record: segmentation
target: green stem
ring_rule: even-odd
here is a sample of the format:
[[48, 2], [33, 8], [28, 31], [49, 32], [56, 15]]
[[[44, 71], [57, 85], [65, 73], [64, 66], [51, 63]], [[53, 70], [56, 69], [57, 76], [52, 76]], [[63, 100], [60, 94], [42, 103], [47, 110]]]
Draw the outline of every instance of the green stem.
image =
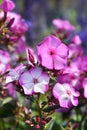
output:
[[3, 119], [0, 119], [0, 130], [5, 130], [5, 127]]
[[79, 124], [79, 130], [82, 130], [82, 126], [83, 122], [86, 117], [86, 115], [83, 115], [81, 120]]
[[[42, 114], [39, 101], [40, 99], [40, 94], [38, 94], [37, 105], [38, 113], [40, 117], [41, 118], [42, 118]], [[44, 126], [40, 123], [40, 130], [44, 130]]]

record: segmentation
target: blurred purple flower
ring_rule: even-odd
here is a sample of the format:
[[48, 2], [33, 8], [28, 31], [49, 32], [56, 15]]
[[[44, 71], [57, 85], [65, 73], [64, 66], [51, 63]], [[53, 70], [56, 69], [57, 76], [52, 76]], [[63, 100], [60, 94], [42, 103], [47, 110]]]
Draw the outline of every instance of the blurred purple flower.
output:
[[75, 29], [76, 28], [72, 25], [71, 25], [69, 21], [60, 19], [54, 19], [52, 22], [54, 26], [58, 29], [69, 31], [71, 31]]
[[9, 70], [10, 68], [10, 63], [11, 59], [10, 55], [7, 51], [1, 50], [0, 51], [0, 74], [2, 74]]

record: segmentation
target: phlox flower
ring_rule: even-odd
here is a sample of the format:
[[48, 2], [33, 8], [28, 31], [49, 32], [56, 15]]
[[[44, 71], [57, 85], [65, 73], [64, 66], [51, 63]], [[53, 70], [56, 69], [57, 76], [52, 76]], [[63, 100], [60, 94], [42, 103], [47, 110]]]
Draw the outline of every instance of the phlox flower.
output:
[[75, 67], [76, 66], [80, 72], [81, 73], [85, 72], [86, 70], [87, 72], [87, 55], [83, 55], [83, 56], [75, 58], [76, 59], [73, 59], [70, 66], [74, 67], [73, 66]]
[[80, 45], [82, 42], [79, 36], [80, 35], [76, 35], [72, 38], [72, 42], [77, 45]]
[[21, 74], [20, 79], [19, 77], [19, 82], [22, 87], [23, 87], [25, 95], [26, 94], [27, 95], [31, 95], [35, 93], [40, 93], [44, 94], [48, 89], [49, 79], [49, 75], [48, 77], [47, 73], [43, 72], [41, 69], [36, 67], [37, 68], [32, 68], [29, 70]]
[[60, 39], [52, 35], [47, 37], [37, 46], [37, 54], [39, 58], [41, 65], [49, 69], [61, 70], [62, 69], [66, 66], [67, 62], [68, 52], [68, 47], [62, 43], [61, 43]]
[[34, 53], [33, 49], [29, 47], [27, 48], [26, 49], [27, 60], [29, 64], [29, 65], [34, 66], [34, 64], [38, 63], [37, 62], [37, 58], [35, 54]]
[[80, 56], [82, 56], [83, 52], [82, 47], [76, 44], [71, 44], [67, 47], [69, 48], [69, 53], [68, 58], [74, 58]]
[[10, 70], [10, 64], [11, 58], [8, 52], [3, 50], [0, 50], [0, 74], [2, 74], [6, 72], [6, 70], [7, 72], [9, 68]]
[[0, 8], [5, 12], [7, 12], [13, 10], [15, 8], [15, 4], [10, 0], [3, 0], [2, 5], [1, 3]]
[[6, 79], [6, 84], [7, 84], [16, 80], [18, 80], [22, 72], [24, 72], [26, 69], [26, 65], [21, 64], [21, 65], [18, 66], [14, 69], [10, 70], [10, 71], [7, 76]]
[[[13, 17], [14, 19], [14, 21], [12, 25], [11, 26], [12, 31], [13, 30], [15, 34], [18, 34], [23, 35], [23, 33], [27, 31], [28, 27], [25, 21], [23, 20], [25, 19], [22, 19], [21, 15], [13, 12], [8, 12], [7, 15], [7, 21], [10, 21]], [[1, 18], [3, 15], [3, 13], [1, 13]]]
[[17, 42], [16, 45], [16, 49], [15, 50], [18, 54], [22, 54], [26, 49], [26, 39], [23, 35]]
[[78, 91], [77, 93], [73, 87], [72, 88], [70, 84], [66, 83], [62, 84], [58, 83], [56, 83], [53, 89], [53, 96], [57, 99], [58, 99], [60, 106], [63, 107], [68, 108], [72, 106], [73, 104], [73, 106], [77, 106], [78, 104], [78, 98], [76, 98], [80, 96], [78, 95], [80, 95]]
[[71, 25], [69, 21], [60, 19], [54, 19], [52, 22], [54, 26], [58, 29], [69, 31], [71, 31], [75, 29], [76, 28], [72, 25]]
[[6, 85], [6, 89], [8, 90], [9, 95], [16, 99], [17, 98], [17, 94], [14, 86], [12, 83], [10, 83]]
[[84, 89], [84, 97], [87, 98], [87, 77], [83, 79], [82, 85]]

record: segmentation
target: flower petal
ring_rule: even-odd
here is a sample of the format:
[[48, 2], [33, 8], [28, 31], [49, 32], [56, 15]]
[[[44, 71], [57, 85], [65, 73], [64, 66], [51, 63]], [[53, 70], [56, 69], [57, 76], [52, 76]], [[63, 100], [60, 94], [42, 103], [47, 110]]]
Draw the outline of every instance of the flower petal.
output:
[[59, 97], [59, 102], [61, 107], [69, 108], [70, 106], [70, 96], [66, 94], [63, 95]]
[[78, 104], [78, 99], [72, 95], [71, 96], [71, 101], [74, 106], [77, 106]]
[[35, 85], [34, 88], [34, 92], [39, 93], [45, 94], [45, 93], [48, 89], [48, 85], [45, 85], [41, 83], [39, 83]]
[[66, 92], [63, 86], [59, 83], [58, 83], [54, 86], [53, 90], [53, 94], [55, 98], [59, 98], [60, 95], [61, 97], [61, 95], [66, 93]]
[[34, 84], [32, 83], [29, 83], [22, 85], [24, 92], [26, 95], [32, 95], [34, 91]]

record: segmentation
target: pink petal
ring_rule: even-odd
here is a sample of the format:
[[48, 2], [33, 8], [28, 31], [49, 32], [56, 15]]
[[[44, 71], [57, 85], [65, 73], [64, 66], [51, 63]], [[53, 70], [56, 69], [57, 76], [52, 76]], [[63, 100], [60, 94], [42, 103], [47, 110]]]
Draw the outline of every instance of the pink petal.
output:
[[54, 86], [53, 90], [53, 94], [55, 98], [59, 98], [60, 95], [61, 97], [61, 95], [66, 93], [65, 89], [64, 89], [63, 85], [62, 85], [59, 83], [58, 83]]
[[35, 67], [37, 68], [32, 68], [29, 70], [30, 74], [32, 77], [33, 78], [39, 78], [42, 72], [41, 68]]
[[35, 84], [34, 88], [34, 92], [38, 93], [39, 92], [40, 93], [45, 94], [45, 93], [48, 89], [48, 85], [46, 85], [42, 83], [37, 83], [39, 84]]
[[78, 104], [78, 99], [72, 95], [71, 96], [71, 101], [74, 106], [77, 106]]
[[43, 72], [39, 78], [38, 79], [39, 82], [43, 82], [44, 84], [48, 84], [49, 82], [49, 78], [48, 74], [47, 74]]
[[22, 74], [21, 75], [19, 79], [19, 81], [21, 85], [26, 83], [30, 83], [32, 80], [31, 72], [30, 74], [29, 71], [27, 71]]
[[70, 96], [66, 94], [62, 95], [59, 97], [59, 102], [61, 107], [69, 108], [70, 106], [69, 107], [70, 101]]
[[67, 56], [69, 52], [67, 51], [69, 51], [67, 46], [62, 43], [57, 47], [57, 51], [56, 49], [57, 53], [57, 55], [61, 57], [67, 57]]
[[32, 83], [29, 83], [22, 85], [24, 92], [26, 95], [32, 95], [34, 91], [34, 84]]
[[58, 70], [63, 69], [64, 69], [64, 68], [66, 65], [67, 60], [60, 57], [56, 55], [53, 59], [53, 61], [54, 69]]

